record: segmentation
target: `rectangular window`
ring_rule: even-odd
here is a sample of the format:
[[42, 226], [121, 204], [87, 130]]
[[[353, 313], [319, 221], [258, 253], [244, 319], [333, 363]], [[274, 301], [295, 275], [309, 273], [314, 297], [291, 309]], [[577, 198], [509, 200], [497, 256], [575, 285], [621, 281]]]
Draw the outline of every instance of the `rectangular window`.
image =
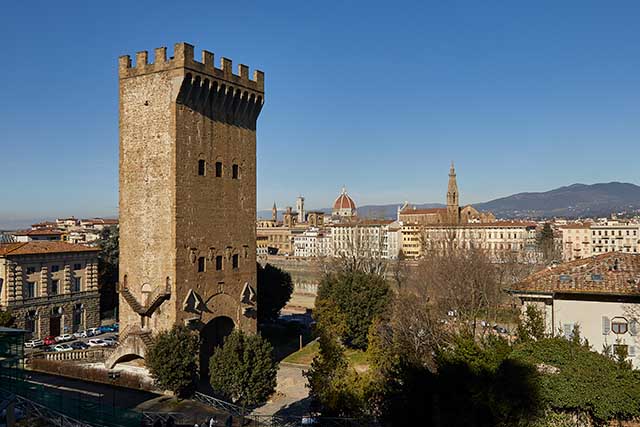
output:
[[239, 177], [239, 167], [237, 164], [233, 164], [232, 167], [232, 178], [234, 179], [238, 179]]
[[26, 272], [27, 276], [28, 275], [35, 273], [35, 267], [27, 267]]
[[81, 290], [82, 282], [82, 278], [80, 277], [74, 277], [72, 281], [72, 292], [80, 292]]
[[197, 261], [198, 265], [198, 272], [205, 272], [205, 258], [203, 257], [199, 257]]
[[59, 265], [52, 265], [51, 268], [51, 272], [54, 273], [59, 271]]
[[232, 267], [234, 270], [238, 269], [239, 265], [239, 256], [238, 254], [234, 254], [232, 257]]
[[215, 163], [215, 176], [218, 177], [222, 177], [223, 170], [223, 166], [221, 161], [220, 163], [219, 161]]
[[25, 288], [25, 298], [32, 298], [36, 297], [36, 283], [34, 282], [27, 282]]
[[57, 295], [59, 292], [59, 280], [56, 279], [51, 281], [51, 295]]
[[81, 270], [82, 268], [82, 264], [76, 263], [73, 268], [75, 270]]
[[223, 267], [223, 257], [219, 255], [220, 256], [216, 256], [216, 270], [221, 271]]
[[206, 164], [205, 160], [201, 160], [203, 159], [199, 160], [198, 161], [198, 175], [201, 176], [205, 176], [206, 170]]

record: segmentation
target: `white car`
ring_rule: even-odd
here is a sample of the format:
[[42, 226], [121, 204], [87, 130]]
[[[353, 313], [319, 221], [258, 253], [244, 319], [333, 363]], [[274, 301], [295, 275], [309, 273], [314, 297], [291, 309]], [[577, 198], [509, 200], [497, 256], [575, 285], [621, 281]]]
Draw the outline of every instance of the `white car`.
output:
[[114, 346], [118, 344], [117, 340], [111, 337], [101, 340], [104, 341], [109, 346]]
[[91, 347], [106, 347], [110, 345], [105, 341], [101, 339], [90, 339], [87, 344]]
[[53, 347], [54, 351], [59, 352], [72, 351], [73, 349], [70, 345], [66, 344], [58, 344]]
[[73, 332], [73, 337], [76, 339], [82, 338], [86, 338], [87, 336], [87, 335], [86, 331], [78, 331], [74, 333]]
[[44, 344], [43, 340], [33, 339], [32, 340], [26, 341], [23, 345], [27, 348], [33, 348], [43, 346]]
[[94, 336], [99, 335], [102, 333], [99, 328], [90, 328], [86, 330], [87, 336]]
[[55, 337], [56, 342], [64, 342], [73, 340], [74, 338], [72, 334], [62, 334], [62, 335]]

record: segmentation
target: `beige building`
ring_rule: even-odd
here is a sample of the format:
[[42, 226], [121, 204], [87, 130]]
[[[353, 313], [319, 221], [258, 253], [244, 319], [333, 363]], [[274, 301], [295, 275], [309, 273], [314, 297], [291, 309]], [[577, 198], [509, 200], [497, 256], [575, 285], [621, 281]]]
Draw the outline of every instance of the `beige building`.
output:
[[100, 322], [100, 309], [98, 289], [98, 249], [61, 242], [47, 241], [31, 241], [14, 243], [0, 244], [0, 305], [3, 310], [8, 310], [14, 315], [16, 327], [26, 329], [33, 338], [43, 338], [49, 335], [55, 336], [99, 326]]
[[536, 305], [545, 316], [547, 334], [552, 335], [558, 334], [570, 338], [575, 325], [579, 325], [581, 337], [587, 339], [592, 349], [601, 352], [605, 348], [620, 346], [626, 347], [630, 360], [635, 368], [640, 368], [640, 346], [638, 320], [640, 316], [640, 255], [616, 252], [610, 252], [587, 258], [567, 262], [550, 269], [546, 269], [530, 276], [509, 292], [520, 298], [523, 315], [527, 305]]
[[640, 224], [631, 222], [614, 220], [604, 221], [605, 222], [591, 223], [591, 222], [580, 224], [581, 223], [568, 224], [561, 227], [562, 237], [562, 244], [563, 260], [568, 261], [610, 252], [640, 253]]
[[135, 357], [143, 357], [152, 334], [182, 324], [198, 331], [201, 339], [200, 358], [201, 378], [208, 378], [208, 360], [216, 345], [235, 328], [250, 332], [256, 332], [256, 126], [264, 96], [264, 74], [256, 70], [250, 78], [248, 66], [240, 64], [234, 74], [231, 60], [221, 57], [221, 68], [214, 67], [213, 53], [205, 51], [195, 60], [193, 45], [177, 43], [172, 57], [167, 57], [166, 47], [155, 49], [154, 62], [150, 63], [146, 51], [136, 53], [135, 66], [128, 55], [119, 58], [120, 182], [119, 214], [120, 226], [120, 345], [107, 362], [109, 368], [119, 361]]

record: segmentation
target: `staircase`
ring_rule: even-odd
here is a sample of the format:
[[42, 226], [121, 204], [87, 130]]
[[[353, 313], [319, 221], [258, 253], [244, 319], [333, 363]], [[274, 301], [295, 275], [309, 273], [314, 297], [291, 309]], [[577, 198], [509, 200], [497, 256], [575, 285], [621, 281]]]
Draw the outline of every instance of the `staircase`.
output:
[[131, 308], [138, 314], [145, 316], [149, 316], [166, 300], [170, 298], [171, 294], [171, 289], [169, 285], [167, 285], [162, 288], [151, 298], [149, 303], [145, 306], [139, 303], [136, 297], [131, 293], [126, 285], [120, 287], [120, 293]]

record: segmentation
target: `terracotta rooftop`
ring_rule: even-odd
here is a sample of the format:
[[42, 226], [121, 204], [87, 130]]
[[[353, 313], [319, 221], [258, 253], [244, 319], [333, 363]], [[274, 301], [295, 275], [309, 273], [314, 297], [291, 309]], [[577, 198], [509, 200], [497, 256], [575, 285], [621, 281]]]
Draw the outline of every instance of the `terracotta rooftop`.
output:
[[64, 242], [54, 241], [34, 241], [30, 242], [27, 242], [0, 244], [0, 256], [28, 255], [33, 254], [63, 253], [76, 252], [98, 252], [99, 249], [76, 244], [72, 244]]
[[408, 207], [401, 211], [400, 212], [401, 215], [434, 214], [442, 213], [446, 213], [448, 209], [444, 208], [439, 208], [419, 209], [415, 209]]
[[60, 230], [54, 229], [48, 228], [50, 229], [45, 229], [27, 230], [15, 232], [14, 235], [23, 236], [28, 236], [49, 235], [60, 235], [64, 234], [64, 232]]
[[630, 254], [618, 252], [611, 252], [592, 257], [568, 262], [549, 268], [533, 274], [514, 286], [512, 290], [516, 293], [525, 293], [530, 292], [551, 294], [556, 293], [602, 294], [615, 295], [640, 295], [640, 254]]

